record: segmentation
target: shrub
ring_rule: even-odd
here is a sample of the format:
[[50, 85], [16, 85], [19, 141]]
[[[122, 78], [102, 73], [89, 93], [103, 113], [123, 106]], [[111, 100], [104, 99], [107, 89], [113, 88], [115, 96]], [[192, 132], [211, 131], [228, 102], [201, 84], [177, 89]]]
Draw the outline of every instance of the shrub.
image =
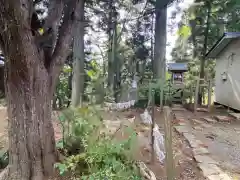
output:
[[[133, 149], [135, 142], [136, 138], [136, 134], [131, 129], [131, 136], [127, 139], [123, 141], [118, 141], [112, 137], [103, 133], [100, 133], [100, 129], [103, 128], [102, 120], [97, 110], [91, 107], [71, 110], [71, 120], [68, 120], [69, 124], [67, 123], [61, 123], [64, 124], [68, 124], [68, 126], [63, 128], [70, 128], [69, 134], [64, 136], [65, 138], [64, 142], [66, 150], [69, 152], [69, 147], [71, 147], [70, 149], [77, 149], [76, 144], [80, 146], [82, 150], [76, 150], [74, 154], [68, 154], [71, 155], [67, 157], [64, 162], [58, 163], [55, 165], [59, 170], [61, 174], [70, 171], [76, 179], [87, 179], [102, 180], [106, 179], [111, 180], [123, 180], [121, 179], [137, 180], [141, 179], [139, 174], [138, 169], [132, 157]], [[61, 118], [66, 120], [66, 115]]]
[[173, 95], [177, 92], [176, 91], [173, 87], [173, 85], [170, 80], [166, 81], [163, 84], [161, 81], [157, 81], [156, 83], [156, 80], [152, 82], [147, 84], [142, 85], [139, 90], [139, 94], [141, 98], [137, 104], [135, 105], [138, 107], [144, 107], [146, 108], [148, 104], [147, 103], [152, 97], [151, 92], [154, 91], [155, 104], [158, 105], [160, 104], [160, 89], [163, 89], [163, 103], [171, 103]]

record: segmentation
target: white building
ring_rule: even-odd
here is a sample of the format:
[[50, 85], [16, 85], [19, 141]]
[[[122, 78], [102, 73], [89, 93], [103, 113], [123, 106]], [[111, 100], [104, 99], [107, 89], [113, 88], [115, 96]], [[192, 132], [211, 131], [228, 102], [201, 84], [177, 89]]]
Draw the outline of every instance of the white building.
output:
[[216, 69], [215, 82], [215, 102], [235, 109], [240, 110], [240, 32], [226, 32], [211, 49], [206, 55], [207, 58], [216, 59], [216, 64], [215, 71]]

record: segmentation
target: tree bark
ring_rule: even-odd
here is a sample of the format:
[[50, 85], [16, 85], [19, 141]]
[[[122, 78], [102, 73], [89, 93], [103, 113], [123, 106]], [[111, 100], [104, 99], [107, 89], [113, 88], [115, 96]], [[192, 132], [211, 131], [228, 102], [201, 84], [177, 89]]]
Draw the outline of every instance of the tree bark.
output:
[[[205, 63], [206, 59], [205, 56], [207, 52], [208, 38], [210, 24], [211, 8], [211, 2], [207, 2], [207, 15], [206, 24], [206, 28], [204, 32], [204, 42], [201, 61], [200, 68], [200, 79], [203, 79], [204, 79], [205, 73], [204, 68], [205, 70]], [[201, 105], [202, 103], [203, 92], [203, 87], [199, 86], [200, 90], [199, 88], [198, 100], [198, 104]], [[200, 82], [200, 84], [202, 84], [205, 82], [202, 80]]]
[[167, 9], [164, 7], [163, 9], [161, 4], [159, 1], [161, 0], [158, 0], [156, 4], [156, 13], [155, 22], [155, 37], [154, 52], [153, 71], [153, 75], [154, 79], [158, 79], [160, 78], [165, 79], [166, 60], [165, 58], [166, 52], [166, 31], [167, 13]]
[[19, 37], [21, 39], [15, 39], [11, 46], [12, 47], [7, 54], [5, 82], [8, 108], [8, 114], [9, 124], [8, 128], [9, 132], [9, 175], [8, 179], [33, 180], [42, 180], [46, 176], [50, 175], [53, 171], [53, 165], [56, 159], [54, 132], [51, 120], [51, 101], [53, 96], [51, 78], [46, 70], [41, 65], [37, 50], [33, 45], [31, 36], [29, 31], [23, 31]]
[[113, 41], [113, 0], [109, 0], [108, 9], [108, 27], [107, 31], [108, 37], [108, 89], [112, 92], [113, 92], [114, 82], [114, 63], [112, 57]]
[[[59, 30], [58, 34], [58, 38], [53, 38], [56, 42], [51, 41], [51, 46], [46, 49], [40, 44], [38, 40], [44, 40], [44, 35], [35, 37], [32, 32], [31, 21], [33, 5], [32, 1], [24, 0], [0, 0], [0, 27], [5, 30], [0, 32], [0, 42], [6, 59], [5, 66], [5, 78], [9, 125], [8, 127], [9, 141], [9, 166], [0, 176], [10, 180], [44, 180], [47, 176], [51, 175], [54, 169], [54, 165], [57, 155], [55, 145], [54, 131], [51, 119], [51, 114], [52, 110], [51, 103], [56, 83], [62, 67], [67, 57], [72, 39], [72, 33], [75, 22], [75, 13], [79, 5], [79, 0], [70, 0], [66, 6], [62, 6], [63, 0], [53, 0], [50, 2], [52, 7], [50, 12], [52, 21], [46, 21], [49, 29]], [[60, 28], [55, 28], [62, 17], [62, 13], [64, 14]], [[51, 38], [57, 32], [48, 32]]]
[[73, 68], [72, 87], [72, 98], [71, 96], [72, 102], [72, 106], [75, 107], [79, 106], [82, 101], [83, 97], [84, 89], [84, 62], [85, 58], [84, 49], [84, 0], [81, 1], [81, 2], [79, 14], [79, 20], [76, 26], [74, 34], [73, 53]]
[[53, 172], [53, 168], [56, 158], [54, 132], [51, 120], [51, 94], [49, 94], [49, 83], [48, 77], [45, 72], [41, 72], [34, 73], [35, 78], [41, 79], [38, 82], [28, 81], [18, 78], [21, 82], [17, 89], [15, 85], [12, 82], [11, 78], [7, 79], [6, 83], [7, 89], [8, 108], [9, 122], [9, 159], [9, 179], [34, 180], [42, 180], [45, 176], [49, 176]]

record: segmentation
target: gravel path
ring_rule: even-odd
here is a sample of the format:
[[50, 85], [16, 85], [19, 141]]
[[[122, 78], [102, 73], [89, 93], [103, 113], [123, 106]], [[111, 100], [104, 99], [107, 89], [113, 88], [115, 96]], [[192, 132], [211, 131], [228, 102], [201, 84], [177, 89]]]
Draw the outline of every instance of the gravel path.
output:
[[[218, 122], [207, 113], [201, 113], [196, 116], [192, 113], [188, 111], [181, 111], [177, 112], [178, 116], [186, 120], [190, 126], [189, 133], [193, 134], [197, 140], [201, 141], [206, 147], [210, 154], [209, 156], [214, 159], [218, 163], [220, 168], [226, 173], [232, 177], [240, 179], [240, 125], [240, 121], [222, 122]], [[207, 116], [207, 120], [202, 118]]]
[[193, 127], [193, 132], [196, 136], [199, 139], [207, 145], [208, 147], [209, 152], [211, 153], [213, 158], [217, 160], [222, 168], [223, 169], [240, 178], [240, 137], [239, 139], [240, 131], [240, 124], [236, 123], [232, 124], [226, 124], [215, 122], [217, 123], [212, 124], [209, 125], [211, 126], [205, 126], [209, 123], [203, 122], [203, 124], [195, 125], [195, 129]]

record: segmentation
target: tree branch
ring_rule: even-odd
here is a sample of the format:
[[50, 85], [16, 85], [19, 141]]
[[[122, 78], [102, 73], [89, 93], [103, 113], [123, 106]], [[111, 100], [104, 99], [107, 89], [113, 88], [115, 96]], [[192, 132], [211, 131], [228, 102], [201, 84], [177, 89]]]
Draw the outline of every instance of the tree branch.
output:
[[63, 0], [52, 0], [49, 7], [49, 11], [48, 18], [46, 20], [43, 28], [45, 33], [49, 32], [50, 29], [52, 33], [52, 40], [51, 44], [52, 48], [52, 52], [50, 53], [53, 53], [56, 43], [57, 39], [58, 31], [58, 26], [60, 25], [60, 21], [62, 17], [63, 14], [64, 4]]
[[44, 24], [43, 29], [44, 34], [41, 36], [36, 37], [37, 39], [37, 43], [38, 47], [42, 49], [44, 52], [44, 59], [43, 57], [45, 67], [48, 69], [50, 64], [57, 39], [58, 32], [58, 28], [62, 17], [63, 12], [64, 4], [63, 0], [51, 0], [49, 6], [49, 12]]
[[60, 72], [61, 68], [69, 54], [71, 48], [70, 47], [72, 42], [73, 34], [73, 30], [75, 26], [75, 24], [77, 20], [77, 13], [75, 12], [79, 11], [80, 5], [83, 0], [68, 0], [67, 4], [65, 1], [64, 14], [64, 15], [62, 23], [59, 30], [59, 33], [55, 48], [53, 53], [51, 63], [50, 61], [49, 72], [51, 73], [52, 83], [55, 83], [58, 76]]

